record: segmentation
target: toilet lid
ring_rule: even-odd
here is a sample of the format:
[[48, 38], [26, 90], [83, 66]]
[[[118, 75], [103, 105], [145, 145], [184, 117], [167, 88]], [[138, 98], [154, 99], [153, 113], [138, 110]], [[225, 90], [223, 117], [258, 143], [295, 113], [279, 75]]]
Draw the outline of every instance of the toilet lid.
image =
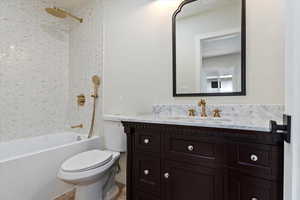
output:
[[74, 156], [67, 160], [63, 163], [61, 168], [63, 171], [70, 172], [77, 172], [90, 170], [102, 166], [106, 164], [110, 161], [112, 160], [112, 154], [111, 152], [96, 150], [92, 150], [90, 151], [84, 152]]

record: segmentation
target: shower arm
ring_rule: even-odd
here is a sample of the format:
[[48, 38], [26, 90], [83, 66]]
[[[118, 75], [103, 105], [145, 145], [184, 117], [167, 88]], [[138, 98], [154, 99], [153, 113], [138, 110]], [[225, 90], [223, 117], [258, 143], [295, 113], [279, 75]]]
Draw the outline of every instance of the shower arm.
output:
[[83, 18], [80, 18], [71, 14], [71, 13], [66, 12], [66, 13], [68, 16], [77, 20], [81, 23], [83, 23]]
[[83, 23], [83, 18], [80, 18], [68, 12], [58, 8], [56, 8], [57, 10], [64, 13], [70, 17], [77, 20], [81, 23]]

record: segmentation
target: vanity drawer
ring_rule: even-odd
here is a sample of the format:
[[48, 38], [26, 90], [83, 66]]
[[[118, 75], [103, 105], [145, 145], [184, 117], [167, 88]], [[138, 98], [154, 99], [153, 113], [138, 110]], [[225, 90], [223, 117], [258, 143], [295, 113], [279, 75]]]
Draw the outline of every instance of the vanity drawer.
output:
[[180, 134], [175, 134], [169, 133], [165, 135], [165, 145], [164, 152], [167, 158], [174, 160], [184, 161], [191, 162], [203, 165], [209, 165], [223, 162], [224, 156], [224, 145], [214, 138], [209, 138], [205, 137], [195, 136]]
[[230, 168], [231, 167], [235, 168], [241, 172], [261, 177], [268, 178], [272, 179], [276, 177], [278, 178], [281, 177], [282, 171], [282, 166], [280, 162], [283, 158], [282, 149], [276, 146], [268, 145], [254, 144], [250, 144], [241, 143], [237, 144], [229, 144], [228, 155]]
[[150, 131], [143, 129], [137, 129], [135, 135], [135, 147], [136, 151], [145, 152], [147, 152], [160, 153], [161, 149], [161, 136], [159, 132]]
[[147, 154], [142, 153], [138, 153], [135, 155], [134, 164], [134, 184], [136, 188], [137, 189], [141, 191], [150, 192], [154, 193], [155, 194], [159, 194], [160, 192], [161, 180], [161, 165], [160, 158]]
[[277, 182], [269, 181], [262, 179], [252, 177], [243, 175], [239, 173], [231, 172], [229, 178], [229, 185], [228, 183], [229, 191], [229, 195], [228, 199], [233, 200], [282, 200], [283, 198], [282, 188], [280, 186]]

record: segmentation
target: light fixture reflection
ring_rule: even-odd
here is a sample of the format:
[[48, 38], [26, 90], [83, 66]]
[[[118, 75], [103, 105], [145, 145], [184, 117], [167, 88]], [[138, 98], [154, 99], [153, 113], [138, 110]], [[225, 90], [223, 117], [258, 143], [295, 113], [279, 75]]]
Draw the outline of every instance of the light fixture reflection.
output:
[[154, 1], [153, 2], [153, 3], [156, 7], [164, 9], [170, 9], [177, 8], [179, 5], [183, 0], [156, 0]]
[[175, 7], [179, 5], [183, 0], [156, 0], [155, 3], [159, 6]]

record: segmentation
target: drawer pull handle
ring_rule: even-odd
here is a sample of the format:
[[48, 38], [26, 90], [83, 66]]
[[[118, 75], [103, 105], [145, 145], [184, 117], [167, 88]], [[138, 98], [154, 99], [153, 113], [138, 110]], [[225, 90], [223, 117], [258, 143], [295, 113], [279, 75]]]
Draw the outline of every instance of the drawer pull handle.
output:
[[195, 148], [191, 145], [190, 145], [186, 148], [190, 151], [193, 151], [194, 149]]
[[251, 200], [260, 200], [258, 198], [254, 197], [252, 197]]
[[144, 175], [149, 175], [150, 171], [148, 170], [144, 170]]
[[164, 176], [165, 179], [168, 179], [170, 175], [168, 174], [170, 173], [165, 173]]
[[[250, 160], [255, 162], [258, 161], [258, 156], [254, 154], [252, 154], [250, 158], [252, 159]], [[254, 200], [256, 199], [252, 199], [250, 200]]]
[[149, 144], [150, 140], [146, 138], [145, 140], [144, 138], [144, 144]]

